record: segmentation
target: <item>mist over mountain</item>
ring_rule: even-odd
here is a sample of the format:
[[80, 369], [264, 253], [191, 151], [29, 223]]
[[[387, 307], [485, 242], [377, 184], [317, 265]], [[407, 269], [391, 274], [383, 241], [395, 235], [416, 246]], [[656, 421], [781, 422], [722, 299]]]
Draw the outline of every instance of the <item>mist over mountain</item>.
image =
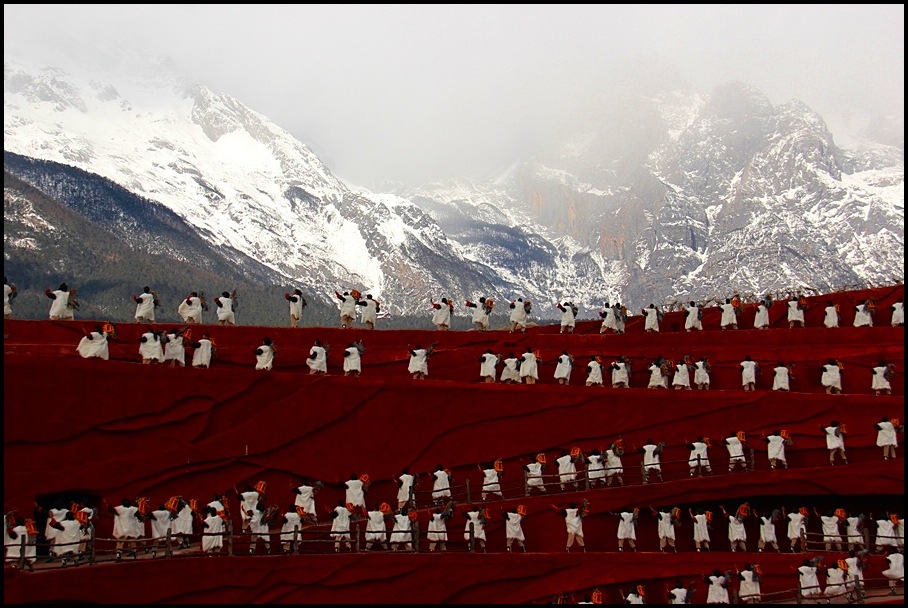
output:
[[[582, 318], [593, 318], [605, 302], [622, 301], [635, 310], [647, 304], [806, 288], [828, 291], [847, 286], [899, 282], [904, 276], [903, 140], [891, 135], [899, 117], [873, 125], [874, 139], [837, 146], [822, 117], [797, 100], [774, 106], [757, 88], [736, 81], [705, 92], [690, 91], [674, 78], [668, 88], [653, 84], [604, 101], [586, 114], [566, 118], [557, 143], [521, 159], [488, 180], [461, 179], [378, 193], [345, 184], [303, 143], [238, 99], [188, 81], [165, 61], [146, 62], [145, 68], [110, 73], [23, 64], [7, 57], [4, 72], [5, 151], [29, 159], [57, 163], [95, 175], [135, 195], [130, 221], [114, 221], [121, 212], [104, 208], [105, 194], [91, 199], [78, 192], [73, 172], [5, 159], [5, 172], [67, 207], [92, 224], [139, 252], [167, 254], [171, 263], [193, 264], [202, 257], [222, 277], [230, 268], [253, 285], [301, 286], [313, 302], [332, 308], [335, 290], [354, 288], [373, 294], [393, 314], [429, 315], [429, 299], [447, 296], [459, 303], [485, 295], [500, 301], [531, 298], [537, 318], [556, 318], [555, 301], [569, 299], [580, 305]], [[53, 267], [47, 274], [65, 274], [65, 265], [48, 253], [51, 243], [12, 238], [5, 229], [4, 257]], [[22, 218], [22, 187], [14, 198], [5, 182], [5, 226]], [[174, 228], [205, 255], [183, 256], [164, 226]], [[32, 225], [53, 224], [37, 206], [29, 209]], [[74, 276], [69, 280], [89, 285], [96, 277]], [[83, 273], [103, 270], [102, 266], [82, 265]], [[78, 230], [64, 237], [76, 243], [82, 238]]]

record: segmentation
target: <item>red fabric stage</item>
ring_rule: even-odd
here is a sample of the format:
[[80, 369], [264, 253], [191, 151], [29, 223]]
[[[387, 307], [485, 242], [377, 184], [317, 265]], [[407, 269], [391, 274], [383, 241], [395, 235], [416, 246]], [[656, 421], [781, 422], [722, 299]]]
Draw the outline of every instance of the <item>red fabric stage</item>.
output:
[[[717, 519], [712, 554], [693, 554], [691, 523], [687, 517], [677, 533], [682, 556], [617, 554], [615, 509], [639, 506], [638, 546], [642, 552], [657, 550], [655, 524], [648, 505], [734, 509], [744, 500], [764, 510], [804, 506], [880, 512], [901, 507], [905, 488], [901, 445], [896, 460], [883, 461], [874, 426], [883, 416], [904, 419], [904, 329], [889, 327], [889, 305], [904, 294], [901, 287], [834, 295], [845, 310], [869, 296], [877, 301], [876, 327], [824, 329], [821, 319], [827, 296], [816, 298], [804, 329], [789, 329], [783, 317], [769, 330], [720, 331], [708, 310], [703, 332], [685, 333], [681, 313], [666, 314], [662, 333], [646, 334], [634, 318], [625, 335], [600, 335], [598, 322], [579, 323], [576, 335], [559, 335], [557, 326], [537, 327], [522, 335], [505, 332], [370, 331], [333, 328], [193, 327], [195, 339], [208, 330], [218, 347], [211, 370], [140, 364], [137, 339], [148, 326], [120, 323], [109, 361], [79, 358], [74, 347], [95, 322], [4, 321], [4, 507], [28, 515], [34, 502], [61, 496], [118, 504], [123, 497], [149, 496], [154, 506], [177, 494], [207, 502], [213, 494], [266, 480], [269, 502], [286, 508], [301, 477], [326, 483], [317, 500], [321, 520], [343, 495], [342, 484], [353, 474], [368, 473], [373, 481], [366, 501], [396, 505], [395, 478], [405, 466], [422, 477], [416, 496], [424, 531], [432, 472], [439, 463], [452, 470], [458, 507], [449, 527], [451, 551], [463, 551], [464, 510], [478, 498], [482, 477], [477, 465], [499, 458], [504, 462], [503, 499], [490, 502], [489, 555], [359, 555], [181, 559], [19, 575], [7, 571], [5, 601], [179, 602], [460, 603], [546, 602], [557, 592], [608, 586], [618, 602], [617, 589], [645, 579], [661, 591], [666, 583], [757, 560], [778, 588], [795, 587], [793, 571], [803, 557], [729, 554], [725, 521]], [[625, 439], [625, 487], [524, 497], [522, 464], [545, 452], [550, 475], [562, 450], [605, 448], [620, 435]], [[712, 391], [646, 390], [649, 360], [707, 356], [713, 366]], [[531, 347], [544, 361], [537, 386], [480, 383], [478, 357], [488, 349], [505, 356]], [[584, 386], [586, 362], [595, 354], [608, 361], [620, 354], [632, 358], [635, 370], [629, 390]], [[565, 525], [552, 508], [589, 498], [592, 510], [584, 525], [592, 557], [564, 554]], [[551, 555], [505, 555], [501, 510], [526, 505], [525, 531], [530, 552], [561, 552]], [[756, 458], [755, 472], [728, 474], [723, 437], [745, 430]], [[641, 484], [639, 447], [649, 439], [665, 442], [663, 483]], [[687, 444], [699, 435], [711, 438], [714, 476], [689, 478]], [[822, 427], [834, 419], [846, 424], [849, 465], [830, 467]], [[788, 429], [795, 442], [788, 449], [789, 470], [769, 470], [763, 434]], [[875, 396], [870, 389], [870, 369], [882, 360], [898, 363], [891, 396]], [[843, 362], [844, 395], [825, 395], [819, 383], [820, 367], [832, 357]], [[426, 381], [413, 381], [407, 372], [408, 347], [435, 345]], [[361, 378], [342, 377], [340, 352], [358, 338], [366, 342]], [[304, 359], [315, 339], [331, 345], [328, 376], [310, 376]], [[780, 360], [796, 363], [791, 393], [771, 392], [771, 368]], [[267, 335], [278, 345], [274, 371], [254, 371], [254, 350]], [[739, 364], [749, 354], [763, 369], [756, 392], [741, 391]], [[556, 384], [553, 361], [565, 348], [576, 358], [570, 387]], [[97, 535], [109, 538], [112, 519], [102, 512]], [[758, 534], [753, 520], [746, 525], [754, 548]], [[784, 317], [784, 306], [776, 305], [770, 312]], [[820, 530], [814, 517], [808, 531]]]

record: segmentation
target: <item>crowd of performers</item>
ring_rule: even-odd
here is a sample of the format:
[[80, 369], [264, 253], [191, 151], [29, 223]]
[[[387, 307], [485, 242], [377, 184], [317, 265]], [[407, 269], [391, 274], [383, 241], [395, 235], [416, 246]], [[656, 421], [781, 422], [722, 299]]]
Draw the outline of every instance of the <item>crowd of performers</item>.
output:
[[[770, 293], [761, 298], [746, 302], [739, 294], [720, 301], [678, 303], [658, 307], [652, 303], [640, 310], [646, 332], [658, 332], [665, 313], [677, 309], [685, 313], [685, 331], [703, 330], [702, 321], [705, 306], [712, 305], [721, 309], [720, 328], [724, 330], [740, 329], [738, 319], [748, 307], [755, 309], [753, 329], [768, 329], [770, 325], [769, 309], [776, 305], [785, 306], [787, 321], [790, 328], [805, 327], [805, 313], [811, 305], [806, 296], [789, 294], [785, 299], [778, 300]], [[370, 294], [351, 289], [344, 291], [335, 291], [334, 296], [339, 302], [341, 328], [354, 328], [358, 315], [361, 327], [374, 330], [382, 312], [381, 303]], [[850, 321], [845, 319], [845, 311], [831, 299], [824, 308], [823, 327], [834, 328], [848, 322], [855, 327], [873, 326], [878, 307], [873, 299], [866, 299], [849, 310]], [[51, 320], [73, 320], [75, 312], [81, 305], [77, 290], [64, 282], [55, 289], [47, 288], [44, 293], [51, 301], [49, 316]], [[179, 300], [176, 312], [185, 324], [203, 324], [203, 314], [211, 309], [203, 291], [194, 291]], [[607, 302], [595, 314], [602, 320], [600, 333], [624, 333], [631, 312], [624, 304]], [[518, 297], [506, 303], [507, 325], [510, 332], [525, 332], [532, 323], [533, 303], [528, 299]], [[489, 331], [496, 304], [492, 297], [480, 296], [474, 301], [468, 298], [463, 305], [469, 315], [474, 330]], [[156, 322], [155, 310], [162, 304], [158, 293], [145, 285], [140, 294], [133, 294], [131, 298], [135, 306], [134, 318], [138, 322]], [[217, 325], [236, 325], [238, 305], [237, 290], [223, 292], [213, 299]], [[430, 297], [429, 304], [432, 325], [438, 330], [449, 330], [457, 307], [453, 298], [445, 296], [436, 301]], [[295, 288], [283, 296], [288, 306], [290, 327], [298, 327], [308, 303], [301, 289]], [[573, 301], [554, 302], [553, 307], [560, 312], [560, 333], [573, 333], [579, 314], [579, 307]], [[5, 305], [5, 318], [12, 318], [12, 302], [18, 294], [17, 288], [4, 277]], [[904, 326], [903, 298], [899, 297], [890, 307], [890, 325]]]
[[[39, 514], [47, 521], [43, 531], [51, 559], [82, 560], [93, 523], [104, 511], [112, 515], [112, 535], [116, 542], [116, 560], [121, 560], [124, 552], [136, 558], [139, 544], [155, 553], [169, 533], [186, 549], [194, 529], [202, 531], [202, 551], [220, 554], [231, 517], [230, 499], [236, 499], [243, 530], [250, 535], [249, 553], [255, 553], [258, 538], [270, 553], [272, 528], [278, 526], [282, 551], [290, 553], [295, 529], [318, 524], [320, 512], [316, 507], [316, 496], [325, 485], [322, 481], [306, 480], [290, 489], [294, 501], [282, 511], [278, 504], [268, 504], [264, 480], [239, 492], [219, 494], [206, 505], [175, 495], [155, 509], [147, 498], [127, 499], [101, 509], [84, 504], [59, 504]], [[366, 496], [371, 484], [370, 475], [353, 473], [343, 484], [344, 498], [328, 511], [335, 551], [352, 548], [351, 523], [366, 520], [366, 550], [376, 543], [384, 548], [413, 550], [412, 523], [420, 516], [415, 507], [419, 477], [431, 480], [424, 496], [435, 506], [427, 512], [429, 551], [446, 550], [447, 524], [454, 514], [454, 474], [440, 463], [434, 471], [419, 476], [404, 468], [396, 478], [397, 494], [367, 507]], [[726, 521], [731, 551], [748, 551], [748, 541], [744, 523], [750, 517], [758, 519], [761, 534], [756, 548], [780, 550], [775, 531], [776, 524], [786, 522], [791, 551], [805, 551], [804, 541], [809, 513], [805, 508], [761, 514], [746, 504], [732, 514], [720, 506], [718, 512], [689, 509], [685, 514], [678, 508], [646, 509], [658, 522], [659, 545], [661, 551], [675, 551], [676, 528], [689, 518], [696, 550], [710, 551], [710, 531], [717, 519]], [[577, 447], [562, 450], [553, 461], [556, 472], [549, 474], [546, 454], [541, 452], [523, 466], [523, 496], [575, 491], [625, 485], [626, 445], [620, 436], [605, 450], [594, 448], [586, 455]], [[872, 521], [877, 551], [903, 546], [904, 524], [895, 512], [868, 516], [839, 510], [827, 513], [812, 512], [821, 522], [826, 550], [840, 550], [846, 541], [849, 549], [862, 550], [867, 542], [864, 531]], [[479, 464], [481, 502], [465, 513], [464, 539], [473, 539], [484, 552], [490, 500], [503, 499], [503, 460]], [[35, 561], [36, 523], [11, 514], [7, 519], [7, 557], [15, 561], [20, 555], [20, 536], [26, 534], [29, 565]], [[667, 443], [650, 440], [634, 450], [639, 456], [643, 484], [664, 482], [662, 465]], [[566, 520], [568, 552], [575, 543], [585, 551], [582, 520], [590, 511], [586, 503], [554, 508]], [[609, 513], [617, 518], [618, 551], [636, 551], [636, 523], [642, 512], [638, 507]], [[699, 437], [686, 445], [690, 477], [713, 474], [709, 438]], [[748, 440], [745, 432], [730, 433], [720, 442], [728, 453], [728, 473], [749, 470], [745, 450]], [[846, 461], [844, 425], [834, 421], [819, 429], [826, 439], [831, 465]], [[771, 432], [761, 440], [767, 444], [770, 468], [788, 468], [784, 449], [792, 444], [791, 435], [784, 430]], [[521, 523], [527, 512], [523, 506], [501, 515], [506, 521], [507, 549], [526, 550]], [[904, 429], [898, 422], [885, 417], [876, 425], [878, 442], [885, 459], [894, 457], [896, 434]]]
[[[150, 328], [139, 337], [138, 354], [143, 364], [159, 363], [186, 367], [188, 349], [192, 349], [190, 365], [197, 368], [209, 368], [216, 353], [216, 345], [208, 332], [202, 332], [198, 339], [192, 340], [193, 328], [187, 326], [163, 331]], [[710, 390], [712, 368], [707, 357], [694, 358], [686, 354], [677, 361], [658, 356], [649, 363], [647, 389]], [[488, 383], [535, 384], [540, 378], [540, 367], [545, 363], [539, 351], [528, 346], [523, 353], [510, 352], [506, 357], [487, 349], [478, 359], [480, 381]], [[594, 387], [630, 388], [633, 362], [622, 355], [610, 361], [599, 355], [591, 355], [585, 366], [585, 386]], [[771, 390], [786, 392], [791, 391], [794, 378], [794, 363], [782, 361], [762, 365], [747, 355], [739, 364], [741, 376], [740, 389], [753, 392], [760, 383], [769, 388], [769, 381], [760, 382], [762, 369], [771, 374]], [[109, 341], [116, 339], [116, 326], [108, 322], [99, 325], [81, 338], [75, 350], [83, 357], [109, 359]], [[837, 358], [831, 358], [819, 365], [818, 379], [828, 394], [841, 394], [844, 365]], [[870, 371], [869, 388], [875, 395], [892, 395], [891, 381], [896, 364], [881, 359]], [[426, 379], [429, 375], [429, 361], [435, 345], [408, 347], [407, 372], [415, 379]], [[343, 352], [342, 372], [347, 376], [360, 376], [365, 348], [364, 340], [350, 342]], [[256, 370], [271, 370], [274, 366], [277, 346], [271, 338], [266, 336], [259, 345], [249, 349]], [[330, 346], [317, 339], [310, 348], [306, 361], [311, 374], [327, 374]], [[569, 385], [577, 360], [565, 349], [553, 359], [553, 378], [558, 384]]]

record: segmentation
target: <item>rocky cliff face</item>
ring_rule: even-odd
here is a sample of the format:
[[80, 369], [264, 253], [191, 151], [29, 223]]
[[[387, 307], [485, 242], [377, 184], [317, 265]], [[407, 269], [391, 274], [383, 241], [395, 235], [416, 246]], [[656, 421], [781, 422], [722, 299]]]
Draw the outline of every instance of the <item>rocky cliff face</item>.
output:
[[[427, 298], [526, 297], [542, 303], [572, 298], [589, 318], [606, 301], [622, 300], [636, 307], [655, 302], [809, 286], [826, 291], [863, 282], [888, 282], [904, 274], [903, 150], [883, 143], [853, 151], [837, 148], [821, 117], [796, 101], [774, 108], [758, 90], [735, 82], [704, 95], [675, 93], [636, 97], [572, 128], [550, 153], [518, 161], [496, 180], [438, 183], [391, 195], [348, 189], [304, 144], [236, 99], [181, 80], [164, 65], [117, 82], [47, 68], [35, 69], [5, 62], [5, 149], [18, 155], [70, 165], [102, 177], [168, 209], [229, 260], [237, 256], [257, 261], [268, 273], [307, 288], [328, 303], [335, 288], [355, 287], [381, 298], [388, 311], [405, 314], [425, 311]], [[48, 195], [67, 198], [47, 179], [19, 176]], [[539, 306], [538, 316], [557, 317], [554, 307]], [[113, 218], [97, 218], [115, 230]]]

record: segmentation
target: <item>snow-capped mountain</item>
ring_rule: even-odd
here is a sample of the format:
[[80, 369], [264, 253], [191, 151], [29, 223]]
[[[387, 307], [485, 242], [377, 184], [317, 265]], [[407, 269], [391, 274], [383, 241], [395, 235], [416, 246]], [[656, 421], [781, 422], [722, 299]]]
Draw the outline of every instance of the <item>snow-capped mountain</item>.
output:
[[632, 113], [617, 107], [571, 130], [549, 155], [519, 160], [497, 179], [482, 183], [459, 180], [392, 194], [353, 190], [342, 182], [300, 141], [236, 99], [184, 81], [164, 62], [116, 79], [46, 67], [35, 68], [5, 60], [5, 150], [27, 157], [66, 164], [101, 176], [173, 211], [206, 241], [255, 260], [329, 302], [335, 289], [354, 287], [373, 293], [387, 309], [400, 313], [426, 312], [429, 297], [514, 299], [520, 295], [545, 304], [535, 307], [540, 317], [557, 316], [549, 302], [569, 298], [591, 312], [607, 301], [621, 300], [635, 308], [653, 302], [803, 287], [827, 290], [863, 282], [889, 282], [903, 277], [903, 149], [880, 144], [847, 151], [837, 147], [821, 118], [797, 101], [775, 108], [757, 90], [733, 83], [705, 95], [674, 93], [635, 99]]

